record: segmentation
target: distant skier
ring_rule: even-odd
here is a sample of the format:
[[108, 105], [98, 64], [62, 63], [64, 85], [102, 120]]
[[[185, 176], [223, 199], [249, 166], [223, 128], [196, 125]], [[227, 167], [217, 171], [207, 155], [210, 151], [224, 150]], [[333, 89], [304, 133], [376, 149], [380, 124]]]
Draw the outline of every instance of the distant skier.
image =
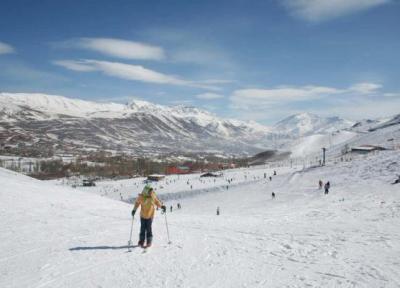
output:
[[181, 204], [179, 203], [177, 203], [177, 208], [180, 209], [181, 209]]
[[323, 181], [321, 180], [319, 180], [319, 189], [322, 189], [323, 187]]
[[[143, 190], [139, 195], [136, 200], [132, 212], [132, 216], [133, 218], [139, 206], [141, 207], [140, 216], [141, 223], [139, 239], [138, 245], [143, 248], [145, 247], [150, 247], [152, 244], [153, 235], [152, 232], [152, 222], [155, 214], [155, 210], [154, 206], [161, 208], [165, 213], [166, 207], [160, 201], [157, 197], [153, 189], [150, 185], [146, 185]], [[144, 244], [146, 239], [146, 246]]]
[[277, 175], [277, 171], [276, 173], [275, 169], [273, 175], [276, 176]]
[[325, 192], [324, 193], [325, 195], [329, 193], [330, 184], [329, 181], [326, 183], [325, 182], [324, 188]]
[[276, 193], [272, 192], [272, 199], [275, 199], [275, 194]]
[[171, 204], [170, 209], [171, 214], [173, 210], [173, 206]]
[[221, 208], [217, 207], [216, 214], [217, 216], [220, 215], [220, 209]]
[[269, 175], [269, 180], [272, 181], [272, 177], [270, 176]]

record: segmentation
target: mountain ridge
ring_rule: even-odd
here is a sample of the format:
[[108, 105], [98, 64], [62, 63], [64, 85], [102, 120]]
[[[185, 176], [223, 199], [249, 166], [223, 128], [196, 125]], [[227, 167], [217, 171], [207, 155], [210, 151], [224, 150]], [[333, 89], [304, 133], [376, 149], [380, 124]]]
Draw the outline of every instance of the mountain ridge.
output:
[[[46, 148], [56, 152], [84, 152], [96, 150], [116, 151], [137, 155], [157, 155], [169, 153], [212, 153], [232, 155], [251, 155], [272, 149], [286, 151], [304, 151], [301, 143], [313, 143], [323, 135], [325, 140], [333, 133], [343, 130], [352, 131], [354, 135], [361, 133], [359, 124], [339, 117], [322, 117], [315, 114], [304, 112], [289, 116], [272, 126], [268, 126], [255, 122], [221, 118], [205, 110], [195, 107], [181, 105], [173, 106], [165, 106], [141, 100], [132, 100], [126, 104], [112, 103], [102, 103], [39, 93], [0, 93], [0, 144], [4, 146], [32, 148], [39, 150]], [[375, 123], [384, 124], [383, 120], [371, 124], [368, 129]], [[349, 139], [352, 134], [347, 133], [344, 138]]]

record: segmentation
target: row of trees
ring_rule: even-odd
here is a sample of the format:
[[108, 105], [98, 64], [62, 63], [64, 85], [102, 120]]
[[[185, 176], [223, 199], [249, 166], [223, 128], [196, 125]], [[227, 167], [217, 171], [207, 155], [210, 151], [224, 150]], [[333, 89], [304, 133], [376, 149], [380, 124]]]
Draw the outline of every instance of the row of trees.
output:
[[[183, 163], [157, 160], [146, 158], [132, 158], [121, 156], [107, 157], [99, 159], [90, 159], [94, 161], [89, 161], [81, 159], [76, 159], [76, 161], [69, 163], [65, 163], [60, 160], [40, 161], [38, 165], [40, 168], [33, 170], [29, 175], [39, 179], [52, 179], [77, 175], [82, 175], [93, 178], [100, 177], [104, 178], [127, 177], [131, 177], [136, 175], [145, 176], [151, 174], [166, 174], [167, 167], [175, 165], [184, 165], [190, 167], [190, 171], [198, 171], [209, 170], [210, 168], [219, 169], [227, 166], [232, 161], [217, 159], [213, 162], [201, 160], [190, 161]], [[248, 165], [246, 161], [238, 159], [235, 162], [236, 167]]]

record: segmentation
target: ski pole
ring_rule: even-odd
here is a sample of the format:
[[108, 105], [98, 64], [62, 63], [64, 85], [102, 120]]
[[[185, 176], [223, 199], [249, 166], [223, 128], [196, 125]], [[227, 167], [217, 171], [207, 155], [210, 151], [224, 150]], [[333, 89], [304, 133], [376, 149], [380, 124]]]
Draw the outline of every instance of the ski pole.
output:
[[130, 250], [132, 243], [131, 238], [132, 240], [132, 234], [134, 219], [134, 217], [132, 217], [131, 225], [130, 234], [129, 240], [128, 243], [128, 251], [131, 251], [131, 248]]
[[164, 213], [166, 226], [168, 240], [168, 244], [172, 244], [171, 243], [169, 235], [169, 232], [167, 219], [166, 212]]

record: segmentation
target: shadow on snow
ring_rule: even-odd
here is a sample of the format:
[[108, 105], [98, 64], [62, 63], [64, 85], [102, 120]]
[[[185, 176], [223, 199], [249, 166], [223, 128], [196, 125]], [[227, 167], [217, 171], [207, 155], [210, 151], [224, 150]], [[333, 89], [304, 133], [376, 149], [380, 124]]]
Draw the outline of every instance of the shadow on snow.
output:
[[100, 246], [82, 247], [77, 247], [69, 248], [70, 251], [90, 250], [114, 250], [123, 249], [134, 248], [138, 247], [138, 245], [134, 245], [128, 246], [129, 245], [125, 245], [123, 246]]

